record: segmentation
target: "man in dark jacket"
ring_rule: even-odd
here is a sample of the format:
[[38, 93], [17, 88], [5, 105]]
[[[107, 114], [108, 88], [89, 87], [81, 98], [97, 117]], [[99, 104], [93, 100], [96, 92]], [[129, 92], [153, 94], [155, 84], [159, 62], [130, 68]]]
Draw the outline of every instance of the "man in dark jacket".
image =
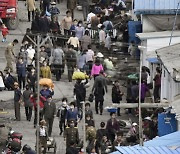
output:
[[68, 148], [71, 144], [69, 143], [74, 142], [75, 145], [77, 145], [79, 141], [79, 135], [78, 128], [75, 127], [75, 121], [74, 120], [70, 120], [69, 123], [69, 127], [66, 128], [64, 134], [64, 139], [66, 142], [66, 148]]
[[82, 83], [82, 80], [79, 79], [79, 81], [78, 79], [74, 87], [74, 94], [76, 97], [76, 102], [78, 110], [81, 108], [82, 108], [80, 103], [84, 101], [85, 101], [86, 94], [86, 90], [85, 85], [87, 82], [86, 83]]
[[51, 136], [53, 124], [54, 118], [56, 114], [56, 105], [52, 99], [52, 98], [50, 95], [46, 102], [44, 102], [44, 109], [42, 110], [44, 110], [43, 114], [44, 112], [44, 117], [48, 127], [48, 136]]
[[22, 95], [21, 91], [19, 87], [19, 85], [16, 81], [14, 84], [15, 91], [14, 89], [14, 103], [15, 117], [17, 121], [20, 121], [21, 120], [20, 115], [20, 104], [22, 100]]
[[106, 80], [104, 76], [104, 71], [101, 70], [99, 76], [96, 77], [94, 83], [92, 90], [92, 94], [93, 92], [95, 96], [95, 106], [96, 114], [98, 114], [99, 113], [98, 108], [100, 109], [100, 115], [102, 115], [103, 109], [104, 95], [106, 90], [106, 94], [107, 92], [107, 87]]
[[[112, 90], [112, 102], [115, 103], [120, 104], [121, 99], [122, 101], [122, 96], [123, 94], [120, 90], [119, 82], [117, 79], [114, 83]], [[117, 115], [120, 116], [120, 108], [118, 108], [117, 111]]]
[[21, 90], [22, 86], [22, 82], [23, 84], [23, 89], [25, 89], [25, 85], [26, 71], [26, 65], [22, 58], [20, 56], [16, 65], [16, 67], [18, 78], [19, 87]]
[[23, 100], [25, 108], [26, 118], [27, 121], [31, 121], [32, 112], [33, 104], [30, 100], [30, 95], [31, 97], [32, 92], [29, 87], [30, 86], [26, 85], [26, 89], [23, 93]]
[[71, 141], [70, 144], [70, 145], [71, 146], [67, 147], [66, 154], [79, 154], [79, 152], [75, 146], [75, 142]]
[[113, 144], [117, 131], [118, 133], [120, 126], [119, 128], [119, 123], [116, 118], [116, 113], [115, 112], [111, 112], [110, 115], [111, 117], [107, 122], [106, 128], [108, 132], [108, 136], [110, 137], [108, 137], [111, 141]]
[[69, 45], [68, 47], [68, 51], [65, 53], [65, 57], [68, 70], [68, 76], [69, 82], [72, 82], [72, 77], [74, 70], [74, 69], [76, 66], [77, 60], [76, 53], [74, 49], [74, 46], [73, 45]]

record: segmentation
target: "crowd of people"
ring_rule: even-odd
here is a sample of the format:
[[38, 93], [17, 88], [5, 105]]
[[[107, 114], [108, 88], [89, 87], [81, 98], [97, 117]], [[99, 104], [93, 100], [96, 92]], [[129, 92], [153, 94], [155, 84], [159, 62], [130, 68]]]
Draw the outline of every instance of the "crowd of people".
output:
[[[7, 62], [4, 75], [0, 71], [0, 90], [14, 90], [14, 100], [15, 120], [20, 121], [21, 117], [20, 107], [23, 102], [25, 108], [26, 120], [31, 122], [33, 109], [34, 111], [34, 129], [40, 122], [40, 130], [39, 134], [40, 140], [39, 146], [44, 148], [41, 152], [45, 154], [47, 150], [47, 138], [51, 136], [53, 127], [54, 118], [58, 117], [60, 130], [59, 135], [63, 135], [66, 145], [66, 153], [69, 154], [83, 152], [83, 144], [79, 136], [79, 132], [77, 127], [82, 119], [82, 102], [86, 102], [85, 107], [86, 138], [87, 142], [87, 153], [92, 154], [98, 153], [105, 154], [115, 151], [115, 146], [120, 146], [136, 144], [139, 142], [139, 135], [138, 124], [134, 122], [128, 132], [122, 132], [120, 122], [116, 116], [121, 116], [120, 108], [115, 112], [110, 112], [110, 119], [106, 122], [100, 122], [100, 129], [96, 130], [94, 119], [94, 114], [91, 105], [87, 100], [87, 93], [86, 88], [89, 83], [88, 79], [83, 80], [77, 79], [73, 89], [75, 101], [70, 102], [64, 97], [61, 101], [61, 105], [57, 106], [53, 99], [53, 96], [55, 92], [53, 87], [45, 84], [40, 91], [40, 97], [38, 100], [37, 87], [37, 71], [39, 68], [40, 74], [40, 78], [44, 78], [53, 80], [60, 81], [67, 65], [68, 82], [72, 82], [72, 76], [75, 71], [80, 71], [86, 73], [90, 79], [94, 79], [94, 81], [90, 95], [95, 103], [95, 110], [96, 114], [103, 115], [104, 105], [104, 95], [109, 92], [107, 86], [107, 76], [109, 71], [116, 71], [111, 58], [103, 54], [111, 50], [111, 46], [113, 23], [112, 21], [116, 13], [120, 13], [119, 10], [124, 10], [126, 6], [124, 1], [120, 0], [116, 2], [112, 1], [104, 1], [96, 2], [95, 6], [91, 7], [87, 0], [82, 1], [84, 21], [74, 19], [74, 9], [77, 3], [75, 0], [67, 1], [67, 8], [66, 15], [60, 23], [57, 15], [61, 13], [57, 7], [55, 2], [50, 3], [48, 0], [41, 0], [41, 11], [35, 10], [35, 2], [29, 0], [25, 3], [28, 7], [28, 20], [32, 22], [31, 28], [27, 30], [25, 37], [24, 36], [18, 55], [14, 51], [14, 46], [20, 42], [16, 39], [8, 45], [5, 51], [5, 57]], [[112, 87], [111, 96], [112, 103], [120, 104], [125, 94], [126, 96], [127, 103], [134, 103], [138, 102], [139, 92], [139, 84], [134, 80], [127, 80], [127, 90], [126, 94], [121, 90], [119, 81], [115, 80]], [[157, 121], [156, 117], [150, 117], [145, 110], [143, 117], [144, 140], [148, 140], [157, 136]], [[47, 41], [40, 47], [40, 51], [30, 42], [29, 37], [36, 42], [36, 33], [44, 34], [51, 33], [55, 36], [62, 34], [68, 38], [59, 41], [59, 37], [52, 37], [52, 43]], [[143, 66], [142, 71], [141, 96], [141, 102], [144, 103], [147, 91], [151, 88], [147, 80], [149, 72]], [[154, 99], [157, 103], [160, 98], [159, 94], [160, 88], [161, 73], [160, 68], [156, 68], [157, 73], [154, 79], [155, 83], [154, 94]], [[97, 31], [98, 45], [95, 51], [93, 47], [93, 39], [90, 33], [90, 29]], [[124, 35], [123, 40], [127, 42], [127, 18], [121, 28]], [[135, 51], [133, 44], [129, 49], [129, 53], [133, 56]], [[128, 109], [128, 114], [138, 114], [137, 110]], [[39, 117], [39, 122], [37, 116], [38, 112], [37, 108], [38, 104], [40, 108]], [[14, 71], [13, 61], [15, 62], [16, 72]], [[6, 36], [4, 36], [3, 41], [6, 41]], [[128, 48], [124, 49], [128, 54]], [[39, 60], [36, 53], [39, 52]], [[40, 68], [36, 67], [39, 62]]]

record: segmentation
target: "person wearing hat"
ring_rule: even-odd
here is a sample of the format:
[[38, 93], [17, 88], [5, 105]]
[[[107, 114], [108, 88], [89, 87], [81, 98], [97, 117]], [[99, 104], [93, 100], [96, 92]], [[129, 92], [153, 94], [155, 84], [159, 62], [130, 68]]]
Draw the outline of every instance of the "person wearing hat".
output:
[[15, 117], [16, 119], [14, 120], [20, 121], [21, 120], [20, 115], [20, 106], [22, 99], [22, 95], [21, 91], [19, 87], [19, 85], [16, 81], [14, 84], [15, 91], [14, 89], [14, 103]]
[[71, 142], [74, 142], [76, 146], [78, 144], [79, 140], [79, 135], [78, 128], [75, 127], [75, 122], [72, 118], [68, 123], [69, 123], [69, 127], [66, 127], [64, 134], [64, 141], [66, 141], [66, 148], [68, 148], [69, 147]]
[[131, 143], [135, 143], [137, 141], [139, 133], [138, 124], [134, 122], [133, 124], [132, 122], [132, 125], [127, 134], [126, 133], [126, 138], [127, 142]]
[[44, 118], [47, 124], [48, 130], [48, 136], [51, 136], [53, 124], [54, 118], [56, 114], [56, 105], [54, 101], [52, 100], [52, 96], [49, 96], [45, 102], [44, 103], [43, 114], [44, 112]]
[[62, 105], [58, 108], [57, 115], [58, 119], [59, 117], [59, 125], [60, 131], [59, 135], [61, 135], [65, 129], [66, 125], [65, 127], [65, 119], [67, 111], [69, 107], [68, 108], [67, 101], [68, 101], [67, 98], [64, 97], [62, 100]]
[[106, 91], [107, 94], [107, 85], [106, 80], [104, 76], [104, 72], [102, 69], [99, 74], [100, 75], [96, 77], [94, 83], [92, 90], [92, 93], [94, 93], [95, 99], [95, 106], [96, 114], [98, 114], [99, 113], [99, 109], [100, 111], [100, 115], [102, 115], [103, 110], [104, 96]]
[[56, 2], [51, 2], [51, 7], [49, 11], [51, 13], [51, 17], [55, 15], [56, 15], [60, 14], [60, 10], [56, 7]]
[[[39, 153], [41, 153], [41, 150], [42, 152], [44, 154], [46, 154], [47, 144], [48, 135], [47, 132], [46, 121], [45, 120], [41, 120], [40, 122], [39, 135]], [[42, 147], [44, 148], [43, 151], [42, 150]]]

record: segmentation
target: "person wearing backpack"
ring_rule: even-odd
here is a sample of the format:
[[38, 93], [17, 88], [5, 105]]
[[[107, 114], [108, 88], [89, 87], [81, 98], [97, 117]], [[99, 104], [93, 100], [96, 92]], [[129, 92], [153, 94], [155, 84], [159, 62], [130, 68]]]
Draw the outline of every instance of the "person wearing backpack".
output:
[[88, 82], [86, 79], [86, 82], [82, 82], [82, 80], [80, 79], [78, 80], [77, 81], [74, 87], [74, 94], [76, 97], [76, 102], [78, 110], [78, 112], [81, 107], [82, 109], [81, 102], [85, 101], [86, 95], [86, 90], [85, 86]]
[[103, 23], [104, 27], [105, 25], [105, 30], [108, 31], [112, 30], [113, 29], [113, 25], [111, 21], [109, 20], [109, 16], [107, 16], [106, 15], [105, 20]]

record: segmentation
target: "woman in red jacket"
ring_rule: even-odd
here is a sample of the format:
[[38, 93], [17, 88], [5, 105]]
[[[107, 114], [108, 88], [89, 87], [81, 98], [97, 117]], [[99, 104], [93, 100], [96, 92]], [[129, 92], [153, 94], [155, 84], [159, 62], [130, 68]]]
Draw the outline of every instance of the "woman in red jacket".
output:
[[[34, 128], [36, 128], [37, 122], [37, 93], [35, 93], [30, 97], [30, 101], [33, 103], [34, 109]], [[40, 96], [39, 106], [40, 108], [39, 114], [40, 120], [39, 118], [40, 122], [43, 118], [43, 113], [44, 103], [46, 100], [46, 98], [42, 96]]]

